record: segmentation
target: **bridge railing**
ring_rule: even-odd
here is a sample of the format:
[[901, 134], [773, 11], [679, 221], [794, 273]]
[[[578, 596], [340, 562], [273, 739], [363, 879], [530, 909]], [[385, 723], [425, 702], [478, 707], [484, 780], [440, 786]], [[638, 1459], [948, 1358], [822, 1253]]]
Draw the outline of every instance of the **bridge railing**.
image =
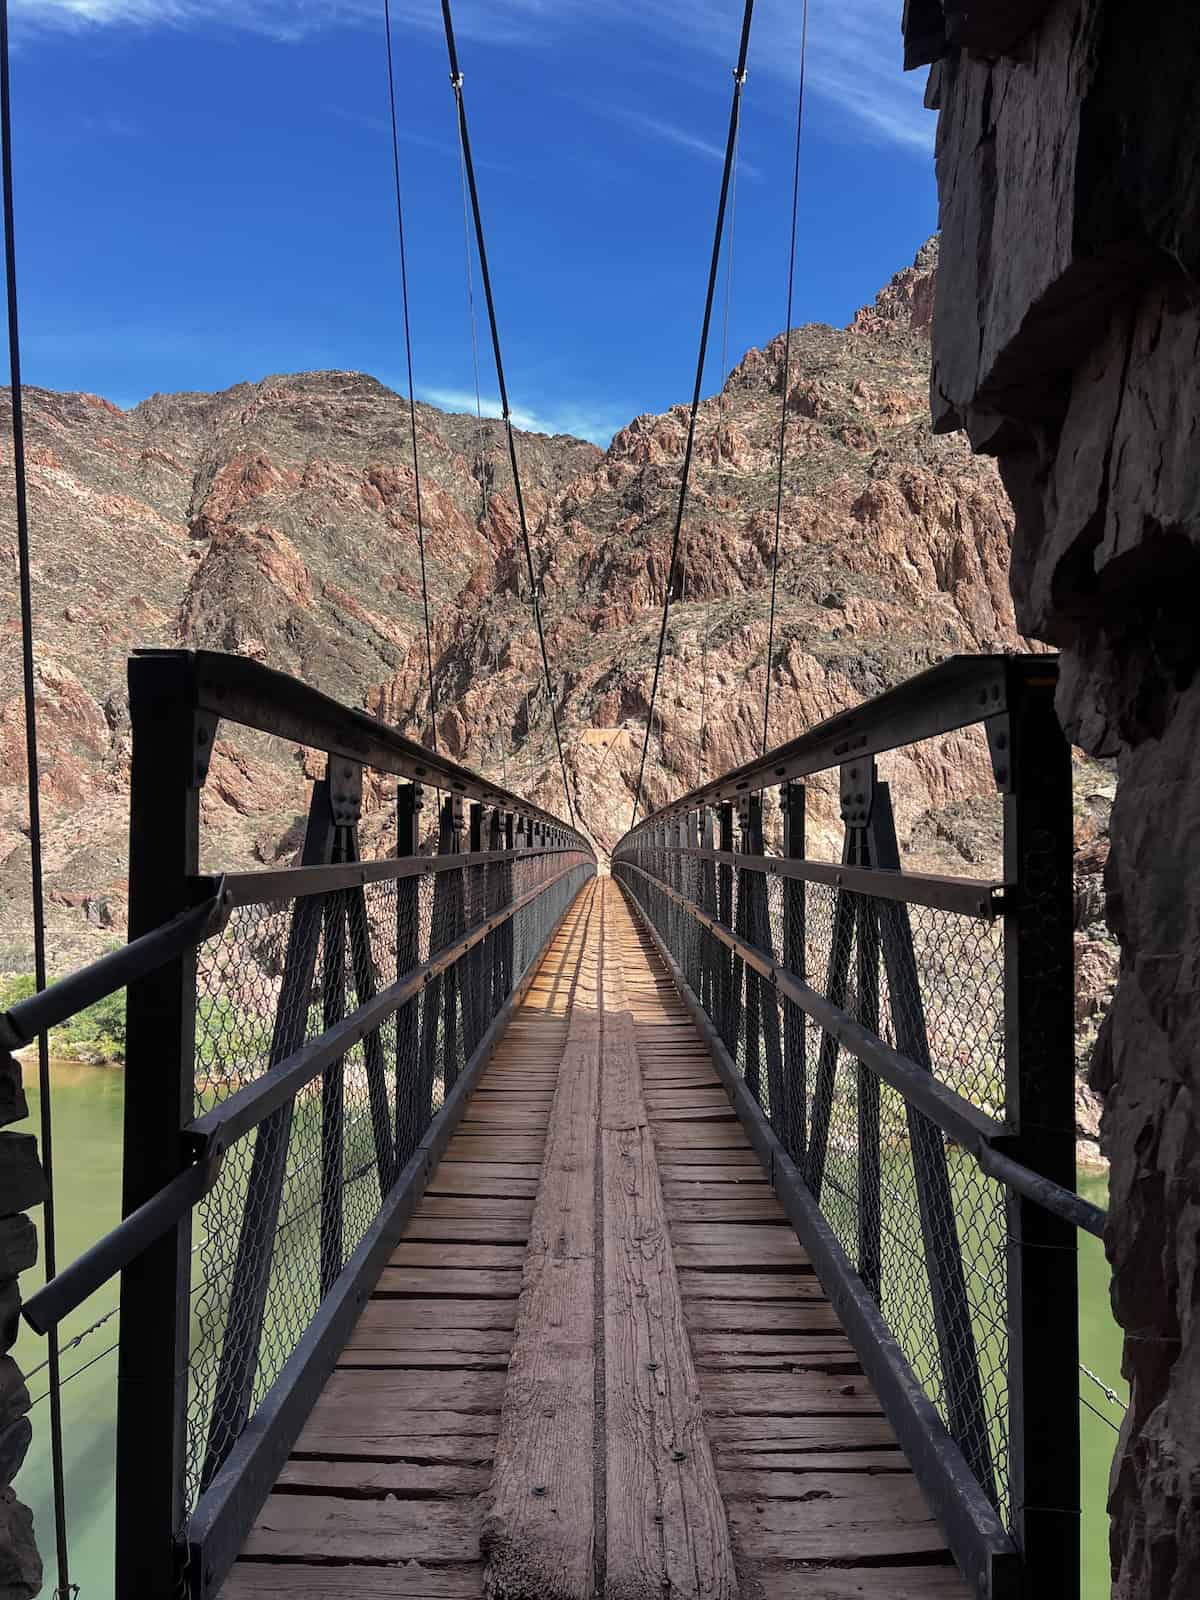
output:
[[[1023, 1594], [1024, 1573], [1037, 1573], [1037, 1593], [1068, 1600], [1079, 1592], [1076, 1225], [1099, 1232], [1103, 1215], [1075, 1195], [1071, 755], [1053, 712], [1054, 658], [955, 658], [657, 812], [626, 835], [613, 853], [613, 872], [640, 908], [710, 1042], [737, 1107], [905, 1448], [963, 1570], [980, 1597]], [[906, 787], [935, 796], [947, 764], [973, 763], [991, 791], [1004, 846], [990, 876], [963, 878], [904, 869], [894, 812], [914, 813]], [[821, 859], [808, 840], [841, 831], [840, 859]]]
[[[130, 660], [132, 759], [129, 946], [9, 1012], [3, 1023], [9, 1048], [127, 983], [123, 1223], [28, 1302], [26, 1317], [43, 1332], [121, 1270], [116, 1529], [117, 1596], [216, 1595], [455, 1126], [494, 1041], [529, 982], [537, 958], [596, 864], [588, 841], [547, 813], [295, 681], [238, 657], [151, 651]], [[220, 725], [231, 724], [288, 741], [312, 779], [300, 866], [216, 875], [202, 872], [201, 796]], [[360, 834], [365, 780], [375, 813], [395, 829], [381, 853], [364, 860]], [[423, 843], [421, 811], [430, 788], [437, 797]]]

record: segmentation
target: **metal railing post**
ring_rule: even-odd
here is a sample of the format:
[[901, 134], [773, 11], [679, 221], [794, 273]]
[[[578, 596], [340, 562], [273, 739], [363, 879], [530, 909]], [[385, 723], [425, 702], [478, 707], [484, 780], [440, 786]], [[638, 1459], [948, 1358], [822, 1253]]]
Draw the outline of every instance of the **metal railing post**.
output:
[[[463, 964], [462, 983], [464, 1046], [464, 1061], [471, 1058], [484, 1030], [483, 979], [485, 953], [482, 943], [472, 950]], [[474, 927], [483, 915], [482, 881], [485, 869], [469, 867], [463, 871], [463, 913], [460, 919], [459, 933], [463, 933]], [[468, 809], [468, 830], [467, 849], [475, 854], [483, 849], [483, 806], [475, 801]]]
[[[395, 1099], [396, 1124], [395, 1129], [396, 1171], [402, 1171], [416, 1147], [428, 1117], [428, 1106], [417, 1105], [417, 1069], [419, 1034], [419, 1001], [416, 997], [401, 1007], [396, 1016]], [[420, 962], [420, 884], [416, 877], [397, 881], [396, 924], [396, 977], [414, 969]], [[422, 787], [412, 782], [397, 787], [397, 856], [402, 859], [419, 855], [419, 825], [422, 806]]]
[[[1072, 783], [1069, 748], [1055, 713], [1052, 675], [1009, 669], [1008, 715], [987, 724], [995, 774], [1004, 798], [1005, 878], [1019, 886], [1019, 900], [1005, 915], [1006, 1121], [1013, 1134], [1007, 1154], [1069, 1190], [1075, 1189], [1072, 830]], [[1079, 1466], [1077, 1278], [1076, 1241], [1073, 1226], [1010, 1189], [1006, 1195], [1008, 1235], [1009, 1427], [1011, 1522], [1036, 1597], [1078, 1600]]]
[[[733, 989], [735, 1014], [741, 1008], [744, 1018], [744, 1050], [743, 1075], [750, 1093], [759, 1104], [763, 1103], [761, 1079], [761, 1013], [759, 977], [757, 972], [735, 955]], [[751, 944], [755, 939], [754, 874], [742, 866], [737, 871], [737, 883], [734, 932]], [[761, 797], [756, 794], [743, 796], [738, 802], [739, 832], [738, 850], [743, 854], [754, 854], [760, 825]]]
[[[808, 1096], [805, 1018], [798, 1006], [788, 1003], [784, 1007], [784, 1115], [779, 1137], [793, 1159], [803, 1169], [807, 1139], [807, 1100]], [[789, 877], [784, 883], [783, 965], [802, 981], [807, 981], [806, 946], [806, 885], [803, 879]], [[783, 854], [788, 859], [804, 859], [806, 847], [806, 789], [801, 783], [782, 785], [780, 792], [784, 823]]]
[[[731, 1056], [736, 1060], [737, 1030], [732, 1017], [735, 964], [732, 952], [722, 947], [717, 955], [718, 967], [718, 1031]], [[718, 920], [729, 928], [733, 928], [733, 868], [728, 862], [722, 862], [718, 868], [717, 879]], [[718, 849], [727, 855], [733, 851], [733, 808], [731, 802], [722, 802], [718, 814], [719, 838]]]
[[[189, 1334], [191, 1221], [188, 1215], [121, 1273], [117, 1432], [115, 1590], [118, 1600], [175, 1594], [184, 1554], [177, 1543], [185, 1517], [186, 1425]], [[216, 719], [196, 712], [191, 660], [174, 655], [134, 657], [129, 664], [129, 693], [133, 740], [131, 781], [129, 939], [137, 939], [184, 910], [189, 902], [189, 877], [198, 871], [199, 800], [216, 731]], [[128, 986], [124, 1124], [123, 1215], [128, 1216], [189, 1165], [181, 1131], [194, 1113], [196, 955], [191, 949]]]

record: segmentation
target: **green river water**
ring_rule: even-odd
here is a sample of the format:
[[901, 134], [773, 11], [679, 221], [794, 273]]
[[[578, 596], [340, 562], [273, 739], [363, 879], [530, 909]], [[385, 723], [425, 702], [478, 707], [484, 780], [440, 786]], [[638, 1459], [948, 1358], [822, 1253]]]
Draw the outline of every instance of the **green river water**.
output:
[[[66, 1483], [72, 1581], [80, 1585], [81, 1600], [112, 1600], [112, 1492], [115, 1429], [117, 1317], [113, 1317], [62, 1356]], [[119, 1219], [121, 1128], [124, 1074], [119, 1070], [55, 1062], [53, 1077], [59, 1262], [67, 1263]], [[1109, 1592], [1105, 1505], [1108, 1468], [1116, 1436], [1111, 1426], [1081, 1407], [1083, 1463], [1082, 1584], [1083, 1600], [1106, 1600]], [[1109, 1310], [1107, 1268], [1099, 1241], [1080, 1234], [1080, 1360], [1121, 1395], [1119, 1333]], [[53, 1544], [45, 1371], [30, 1376], [34, 1442], [15, 1487], [34, 1510], [38, 1539], [47, 1567], [46, 1593], [53, 1592]], [[110, 1312], [116, 1303], [116, 1283], [100, 1291], [62, 1328], [63, 1345]], [[30, 1372], [44, 1360], [44, 1342], [24, 1328], [15, 1351], [24, 1371]], [[1117, 1422], [1121, 1413], [1082, 1376], [1083, 1393], [1095, 1408]], [[1085, 1176], [1079, 1187], [1094, 1202], [1104, 1204], [1106, 1184], [1102, 1176]], [[41, 1280], [40, 1265], [23, 1278], [24, 1293], [30, 1294]], [[29, 1092], [32, 1117], [26, 1129], [37, 1131], [37, 1096]]]

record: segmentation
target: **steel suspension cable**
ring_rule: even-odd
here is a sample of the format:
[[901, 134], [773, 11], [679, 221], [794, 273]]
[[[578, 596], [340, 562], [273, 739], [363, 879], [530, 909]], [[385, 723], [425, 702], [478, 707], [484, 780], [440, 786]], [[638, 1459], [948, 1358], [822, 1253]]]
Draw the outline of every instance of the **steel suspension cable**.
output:
[[[733, 173], [731, 178], [728, 238], [725, 254], [725, 286], [722, 337], [721, 369], [722, 381], [717, 407], [715, 467], [719, 474], [721, 455], [721, 439], [724, 425], [726, 380], [728, 369], [728, 353], [732, 298], [733, 259], [736, 223], [738, 165], [737, 144], [735, 147]], [[707, 664], [709, 641], [708, 620], [706, 616], [702, 649], [702, 675], [700, 732], [696, 784], [698, 788], [703, 781], [704, 764], [703, 756], [706, 733], [707, 691]], [[740, 123], [736, 141], [740, 144]]]
[[565, 761], [558, 715], [552, 688], [551, 672], [533, 560], [514, 432], [503, 364], [497, 317], [491, 281], [463, 92], [463, 78], [457, 55], [450, 0], [441, 0], [450, 69], [450, 80], [454, 91], [461, 145], [470, 198], [474, 229], [487, 310], [520, 529], [530, 589], [531, 605], [541, 656], [544, 682], [551, 715], [565, 801], [571, 826], [575, 827], [575, 815]]
[[793, 315], [800, 165], [804, 104], [808, 20], [808, 0], [803, 0], [801, 30], [800, 67], [795, 140], [784, 352], [781, 393], [777, 483], [771, 589], [761, 754], [765, 754], [768, 748], [769, 721], [783, 499], [789, 393], [791, 336]]
[[424, 624], [432, 750], [438, 751], [437, 729], [438, 713], [433, 663], [420, 471], [415, 404], [410, 310], [400, 170], [390, 7], [390, 0], [384, 0], [385, 35], [395, 198], [398, 234], [407, 376], [409, 395], [409, 414], [413, 463], [421, 589]]
[[486, 477], [486, 440], [483, 420], [478, 345], [478, 334], [471, 243], [470, 201], [467, 181], [466, 158], [460, 129], [459, 138], [459, 157], [463, 215], [464, 251], [476, 410], [478, 459], [481, 475], [480, 488], [481, 492], [480, 517], [487, 513], [488, 501]]
[[722, 241], [736, 150], [754, 0], [745, 0], [737, 64], [734, 70], [734, 84], [719, 201], [718, 205], [697, 364], [664, 599], [662, 618], [648, 714], [630, 826], [635, 826], [642, 797], [646, 764], [666, 642], [670, 607], [673, 594], [683, 519], [686, 508], [697, 421], [715, 296], [720, 267]]
[[[7, 0], [0, 0], [0, 179], [2, 183], [13, 452], [20, 607], [35, 970], [36, 991], [46, 988], [47, 974], [32, 605], [32, 589], [15, 247], [9, 20]], [[66, 1523], [62, 1427], [60, 1355], [57, 1330], [48, 1332], [48, 1392], [50, 1400], [50, 1440], [58, 1594], [65, 1599], [74, 1592], [70, 1581]], [[46, 1191], [43, 1206], [43, 1249], [47, 1282], [56, 1275], [56, 1244], [53, 1134], [48, 1039], [43, 1031], [37, 1040], [41, 1155]]]

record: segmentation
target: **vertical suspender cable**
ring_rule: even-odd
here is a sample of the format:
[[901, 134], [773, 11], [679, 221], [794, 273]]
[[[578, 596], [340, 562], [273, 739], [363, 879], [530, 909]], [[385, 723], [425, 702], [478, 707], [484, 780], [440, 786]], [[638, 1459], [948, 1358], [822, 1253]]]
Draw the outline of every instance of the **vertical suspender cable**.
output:
[[[9, 21], [7, 0], [0, 0], [0, 167], [2, 171], [4, 237], [20, 602], [32, 897], [36, 987], [39, 992], [46, 987], [46, 952], [32, 611], [32, 596], [15, 251]], [[50, 1401], [50, 1432], [58, 1594], [64, 1598], [71, 1595], [66, 1527], [59, 1346], [56, 1329], [48, 1334], [48, 1389]], [[43, 1243], [46, 1279], [56, 1275], [56, 1249], [51, 1092], [47, 1035], [38, 1036], [41, 1155], [47, 1189], [43, 1209]]]
[[808, 17], [808, 0], [803, 0], [801, 34], [800, 70], [795, 141], [784, 354], [781, 393], [779, 443], [770, 611], [761, 753], [765, 754], [768, 747], [769, 720], [783, 495], [790, 371], [790, 354], [793, 311], [801, 144], [803, 121]]
[[[738, 161], [735, 147], [733, 174], [731, 179], [728, 242], [726, 248], [726, 274], [722, 338], [721, 372], [722, 382], [718, 397], [716, 435], [716, 470], [720, 472], [721, 445], [725, 408], [725, 385], [728, 369], [728, 353], [732, 295], [733, 254], [736, 224]], [[706, 617], [702, 650], [702, 675], [700, 733], [696, 785], [702, 784], [704, 768], [703, 755], [706, 733], [707, 685], [707, 663], [709, 640], [708, 622]], [[740, 125], [737, 139], [740, 143]]]
[[481, 478], [480, 487], [481, 493], [480, 516], [486, 515], [488, 504], [486, 473], [486, 439], [483, 423], [476, 312], [470, 231], [470, 204], [467, 180], [465, 152], [460, 131], [459, 144], [459, 157], [463, 212], [464, 248], [470, 333], [471, 339], [477, 426], [477, 448]]
[[416, 421], [410, 312], [399, 157], [390, 8], [390, 0], [384, 0], [384, 15], [393, 166], [400, 263], [411, 438], [413, 461], [421, 587], [424, 623], [432, 749], [437, 752], [437, 729], [438, 713], [433, 665], [419, 458]]
[[575, 816], [566, 767], [558, 716], [552, 689], [549, 659], [534, 567], [514, 433], [504, 371], [493, 292], [491, 282], [463, 93], [463, 79], [457, 55], [450, 0], [441, 0], [450, 68], [450, 78], [455, 96], [460, 138], [471, 204], [478, 253], [487, 309], [519, 522], [530, 589], [532, 610], [540, 648], [544, 681], [551, 714], [565, 800], [570, 822], [575, 827]]
[[636, 824], [643, 789], [646, 763], [665, 647], [670, 606], [673, 594], [683, 518], [686, 507], [697, 420], [717, 281], [719, 273], [722, 241], [738, 134], [742, 93], [746, 79], [746, 66], [754, 0], [746, 0], [742, 25], [737, 66], [734, 70], [734, 86], [700, 343], [665, 593], [659, 640], [637, 786], [633, 804], [630, 827]]

